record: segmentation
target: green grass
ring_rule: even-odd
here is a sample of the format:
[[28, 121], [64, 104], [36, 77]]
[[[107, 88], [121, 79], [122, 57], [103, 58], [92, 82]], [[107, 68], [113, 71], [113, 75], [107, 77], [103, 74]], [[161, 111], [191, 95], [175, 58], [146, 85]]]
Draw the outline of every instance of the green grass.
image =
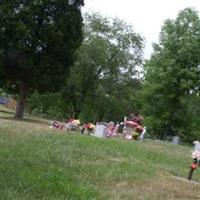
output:
[[[198, 183], [177, 177], [187, 178], [191, 160], [190, 156], [191, 148], [186, 146], [174, 145], [165, 142], [155, 141], [147, 141], [143, 142], [129, 141], [117, 138], [109, 139], [96, 138], [91, 136], [81, 135], [77, 133], [70, 134], [63, 131], [49, 129], [48, 121], [30, 117], [26, 117], [24, 121], [16, 121], [12, 119], [12, 113], [3, 107], [0, 107], [0, 200], [88, 200], [92, 199], [103, 200], [111, 199], [115, 200], [122, 199], [139, 200], [186, 199], [200, 199], [199, 191], [200, 187]], [[200, 180], [200, 169], [194, 173], [193, 180]]]

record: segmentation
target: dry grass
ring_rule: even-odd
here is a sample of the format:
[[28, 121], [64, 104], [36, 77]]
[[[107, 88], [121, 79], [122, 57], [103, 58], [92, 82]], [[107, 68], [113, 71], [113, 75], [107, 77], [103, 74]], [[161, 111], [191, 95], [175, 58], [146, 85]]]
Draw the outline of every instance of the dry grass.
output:
[[114, 181], [107, 184], [105, 190], [110, 192], [109, 193], [110, 199], [120, 200], [124, 199], [145, 200], [193, 200], [200, 199], [200, 195], [199, 191], [200, 187], [200, 183], [193, 181], [188, 181], [187, 179], [183, 178], [178, 178], [170, 175], [170, 174], [166, 175], [162, 175], [160, 174], [150, 179], [135, 180], [124, 181], [124, 180], [116, 182]]

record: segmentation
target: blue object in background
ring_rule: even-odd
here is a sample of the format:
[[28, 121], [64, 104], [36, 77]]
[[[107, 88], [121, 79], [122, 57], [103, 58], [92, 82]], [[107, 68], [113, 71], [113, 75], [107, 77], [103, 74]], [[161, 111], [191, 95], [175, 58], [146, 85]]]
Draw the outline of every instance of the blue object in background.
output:
[[4, 97], [0, 97], [0, 104], [5, 104], [3, 105], [7, 104], [8, 100], [8, 99]]

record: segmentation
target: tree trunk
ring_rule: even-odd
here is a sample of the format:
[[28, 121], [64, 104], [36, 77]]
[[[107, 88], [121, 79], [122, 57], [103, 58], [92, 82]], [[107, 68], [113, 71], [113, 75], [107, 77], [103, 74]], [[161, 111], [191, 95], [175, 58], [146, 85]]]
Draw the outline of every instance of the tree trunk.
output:
[[28, 89], [26, 85], [22, 83], [21, 83], [19, 87], [19, 95], [16, 108], [15, 119], [23, 119], [24, 115], [24, 111], [27, 98], [28, 93]]

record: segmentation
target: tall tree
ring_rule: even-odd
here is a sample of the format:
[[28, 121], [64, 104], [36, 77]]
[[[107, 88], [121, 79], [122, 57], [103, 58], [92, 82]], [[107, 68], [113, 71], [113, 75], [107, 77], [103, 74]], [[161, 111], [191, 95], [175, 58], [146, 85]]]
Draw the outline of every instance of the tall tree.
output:
[[36, 89], [41, 92], [46, 91], [55, 91], [62, 86], [66, 78], [66, 74], [69, 66], [72, 65], [75, 57], [75, 51], [80, 45], [82, 41], [82, 19], [80, 7], [83, 5], [83, 0], [45, 0], [41, 1], [37, 0], [26, 1], [18, 0], [0, 1], [0, 82], [2, 87], [7, 89], [8, 91], [18, 95], [18, 102], [15, 117], [18, 118], [23, 118], [24, 108], [27, 97], [32, 91]]
[[[67, 107], [75, 117], [79, 116], [81, 112], [85, 115], [89, 116], [88, 110], [93, 117], [94, 118], [89, 120], [109, 119], [111, 118], [116, 119], [120, 112], [122, 112], [129, 108], [121, 103], [129, 100], [128, 95], [131, 96], [131, 91], [130, 86], [132, 89], [132, 93], [134, 93], [134, 88], [138, 87], [138, 82], [136, 78], [138, 72], [136, 67], [141, 66], [143, 57], [143, 38], [138, 34], [134, 32], [133, 27], [127, 24], [123, 21], [119, 19], [113, 19], [101, 16], [97, 13], [93, 13], [85, 15], [84, 38], [83, 43], [78, 52], [78, 57], [71, 71], [71, 75], [67, 82], [66, 92], [65, 90], [66, 101], [68, 102]], [[119, 95], [124, 94], [126, 91], [126, 95]], [[119, 88], [121, 88], [120, 93]]]
[[154, 53], [151, 58], [146, 64], [146, 73], [143, 94], [143, 102], [144, 110], [147, 116], [147, 122], [150, 129], [156, 134], [163, 138], [169, 135], [180, 135], [184, 137], [190, 132], [191, 125], [189, 122], [188, 117], [192, 117], [194, 113], [190, 113], [191, 109], [188, 109], [189, 103], [188, 101], [191, 95], [196, 96], [199, 94], [200, 84], [200, 55], [200, 20], [198, 14], [198, 12], [190, 8], [186, 8], [180, 12], [175, 20], [165, 20], [160, 36], [159, 44], [154, 44]]

